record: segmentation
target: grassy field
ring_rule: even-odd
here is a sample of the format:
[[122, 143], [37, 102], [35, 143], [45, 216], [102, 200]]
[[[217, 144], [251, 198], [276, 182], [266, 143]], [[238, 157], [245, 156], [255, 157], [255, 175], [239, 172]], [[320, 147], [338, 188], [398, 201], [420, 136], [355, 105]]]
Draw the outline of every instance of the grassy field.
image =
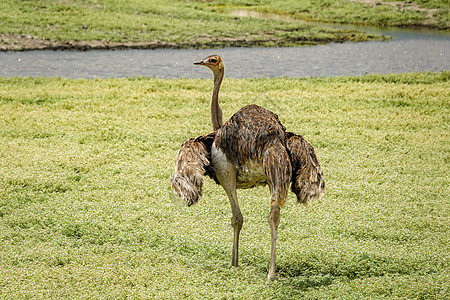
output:
[[[336, 0], [332, 1], [326, 0], [261, 0], [257, 1], [235, 0], [226, 1], [220, 0], [206, 1], [210, 6], [218, 8], [230, 9], [240, 8], [263, 12], [272, 13], [289, 16], [304, 20], [339, 23], [372, 25], [379, 26], [395, 26], [408, 27], [423, 26], [435, 28], [446, 29], [450, 29], [450, 8], [447, 0], [441, 0], [389, 1], [367, 0]], [[200, 0], [196, 2], [205, 2]]]
[[168, 187], [176, 153], [184, 139], [212, 131], [208, 113], [211, 80], [162, 80], [143, 78], [130, 79], [74, 80], [51, 78], [0, 78], [0, 267], [0, 298], [104, 298], [109, 299], [132, 298], [271, 298], [278, 299], [311, 298], [372, 299], [386, 297], [390, 299], [444, 299], [449, 297], [449, 230], [450, 72], [353, 77], [323, 78], [225, 80], [221, 94], [225, 119], [246, 104], [257, 103], [277, 113], [287, 129], [302, 134], [315, 148], [326, 176], [327, 188], [325, 197], [307, 207], [297, 205], [293, 193], [282, 211], [279, 232], [277, 271], [280, 279], [267, 288], [265, 283], [269, 261], [268, 188], [239, 191], [244, 220], [241, 238], [240, 268], [230, 268], [232, 233], [229, 204], [223, 189], [207, 179], [203, 199], [190, 209], [174, 196]]
[[229, 1], [205, 1], [107, 0], [103, 1], [91, 0], [62, 1], [50, 0], [34, 1], [9, 0], [0, 2], [0, 50], [50, 49], [129, 48], [202, 48], [237, 46], [289, 46], [312, 45], [323, 43], [351, 41], [365, 41], [381, 37], [354, 30], [335, 29], [317, 25], [307, 25], [303, 22], [276, 20], [272, 18], [259, 18], [237, 17], [230, 14], [234, 10], [248, 10], [283, 15], [302, 20], [387, 26], [424, 26], [445, 29], [450, 28], [450, 18], [448, 4], [445, 0], [419, 1], [415, 5], [400, 0], [401, 7], [385, 3], [362, 3], [348, 0], [330, 1], [319, 0], [285, 1], [274, 0], [248, 1], [237, 0]]
[[376, 37], [353, 30], [340, 30], [267, 19], [239, 18], [208, 8], [205, 4], [182, 1], [137, 0], [127, 1], [110, 0], [104, 1], [57, 1], [53, 0], [31, 1], [9, 0], [0, 4], [0, 38], [2, 47], [7, 50], [42, 48], [82, 48], [87, 45], [95, 47], [104, 47], [165, 48], [203, 48], [237, 46], [278, 46], [313, 45], [321, 43], [352, 41], [363, 41]]

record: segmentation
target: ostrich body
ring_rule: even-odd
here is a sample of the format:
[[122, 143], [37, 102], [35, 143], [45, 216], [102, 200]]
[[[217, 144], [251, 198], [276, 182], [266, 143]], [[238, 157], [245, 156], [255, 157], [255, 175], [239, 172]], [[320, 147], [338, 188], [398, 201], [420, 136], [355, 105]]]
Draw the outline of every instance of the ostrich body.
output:
[[187, 140], [181, 147], [176, 158], [175, 169], [171, 179], [172, 189], [190, 205], [195, 204], [199, 199], [202, 192], [203, 176], [207, 175], [223, 187], [230, 201], [232, 212], [231, 224], [234, 230], [232, 254], [232, 266], [238, 267], [238, 253], [239, 235], [244, 220], [238, 202], [236, 189], [240, 188], [244, 189], [260, 185], [269, 185], [270, 193], [270, 212], [268, 218], [271, 231], [271, 256], [268, 275], [269, 280], [276, 279], [275, 266], [277, 230], [280, 220], [280, 209], [284, 204], [288, 196], [289, 184], [297, 197], [298, 202], [307, 203], [323, 194], [325, 184], [321, 168], [313, 148], [302, 136], [286, 131], [285, 127], [280, 122], [277, 115], [257, 105], [249, 105], [242, 108], [237, 112], [226, 122], [222, 125], [222, 111], [218, 103], [218, 94], [224, 75], [224, 65], [221, 57], [216, 55], [194, 64], [208, 66], [214, 73], [214, 85], [211, 102], [211, 116], [214, 132], [209, 134]]

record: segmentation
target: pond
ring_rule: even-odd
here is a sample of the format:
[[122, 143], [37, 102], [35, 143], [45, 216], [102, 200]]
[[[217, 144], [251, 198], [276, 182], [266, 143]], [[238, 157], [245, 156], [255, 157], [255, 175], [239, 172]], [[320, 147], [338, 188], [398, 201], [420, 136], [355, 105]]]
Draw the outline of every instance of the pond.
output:
[[330, 44], [308, 47], [266, 48], [232, 48], [197, 50], [175, 50], [171, 49], [149, 50], [111, 50], [79, 51], [50, 51], [0, 52], [0, 76], [59, 76], [67, 78], [97, 78], [146, 76], [160, 78], [210, 78], [211, 74], [206, 68], [195, 67], [192, 63], [212, 54], [219, 54], [224, 58], [226, 69], [226, 76], [234, 78], [273, 77], [285, 76], [289, 77], [354, 75], [429, 71], [434, 72], [450, 70], [450, 33], [425, 30], [419, 31], [376, 29], [377, 33], [393, 36], [393, 40], [355, 43]]

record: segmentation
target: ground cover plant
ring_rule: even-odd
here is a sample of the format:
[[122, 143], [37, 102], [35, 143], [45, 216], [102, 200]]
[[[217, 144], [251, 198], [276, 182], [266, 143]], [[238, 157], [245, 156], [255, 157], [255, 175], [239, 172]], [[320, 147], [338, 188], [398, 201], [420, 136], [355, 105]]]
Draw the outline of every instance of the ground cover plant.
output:
[[[365, 41], [382, 37], [356, 30], [338, 29], [327, 26], [297, 22], [293, 19], [300, 20], [377, 25], [382, 26], [425, 26], [444, 29], [449, 28], [449, 11], [447, 2], [443, 0], [410, 2], [400, 1], [398, 5], [392, 5], [392, 2], [350, 1], [346, 0], [336, 1], [240, 1], [180, 1], [133, 0], [129, 1], [107, 0], [103, 1], [91, 0], [59, 1], [53, 0], [33, 1], [9, 0], [0, 2], [0, 50], [61, 49], [162, 48], [202, 48], [240, 46], [290, 46], [313, 45], [332, 42]], [[290, 21], [277, 18], [253, 18], [232, 16], [232, 10], [241, 9], [264, 12], [292, 17]]]
[[79, 49], [102, 48], [203, 48], [237, 46], [274, 46], [313, 45], [321, 43], [353, 41], [364, 41], [378, 37], [353, 30], [340, 30], [296, 23], [284, 22], [269, 19], [237, 18], [228, 13], [210, 9], [202, 3], [194, 3], [183, 1], [169, 1], [143, 0], [121, 1], [114, 0], [100, 1], [93, 0], [59, 1], [52, 0], [32, 1], [9, 0], [0, 4], [0, 30], [1, 48], [5, 50], [38, 49]]
[[293, 193], [282, 210], [278, 244], [277, 273], [281, 278], [269, 287], [265, 285], [270, 251], [270, 236], [267, 218], [269, 206], [267, 188], [238, 191], [245, 223], [241, 235], [240, 268], [230, 268], [232, 233], [228, 200], [221, 188], [210, 181], [205, 181], [204, 196], [197, 205], [189, 208], [174, 196], [168, 187], [175, 156], [183, 140], [211, 131], [208, 103], [212, 81], [191, 79], [165, 80], [142, 78], [125, 79], [73, 80], [54, 78], [0, 78], [0, 267], [0, 298], [25, 298], [272, 298], [276, 299], [313, 298], [357, 298], [444, 299], [449, 297], [449, 115], [450, 72], [428, 73], [326, 78], [226, 79], [220, 91], [225, 119], [246, 104], [257, 103], [277, 113], [287, 129], [300, 133], [314, 146], [323, 168], [327, 184], [325, 197], [308, 207], [296, 205]]
[[[330, 23], [360, 24], [380, 26], [400, 26], [413, 27], [418, 26], [445, 29], [450, 29], [450, 11], [446, 0], [394, 1], [351, 0], [329, 1], [322, 0], [306, 1], [274, 1], [270, 0], [252, 1], [235, 0], [231, 1], [204, 1], [136, 0], [128, 1], [108, 0], [104, 1], [90, 0], [62, 1], [49, 0], [37, 1], [8, 0], [0, 2], [0, 50], [64, 49], [169, 48], [202, 48], [240, 46], [290, 46], [313, 45], [322, 43], [352, 41], [365, 41], [382, 37], [355, 30], [343, 30], [317, 24], [305, 24], [295, 20], [318, 21]], [[273, 16], [254, 18], [232, 16], [235, 10], [269, 13]], [[279, 17], [289, 15], [290, 19]]]
[[[261, 0], [257, 1], [235, 0], [228, 1], [218, 0], [214, 0], [206, 2], [211, 6], [224, 9], [239, 8], [294, 17], [304, 20], [352, 24], [359, 24], [381, 26], [426, 27], [445, 29], [450, 29], [450, 9], [447, 0], [438, 0], [430, 1], [426, 0], [404, 1], [353, 0], [340, 0], [336, 1], [322, 0]], [[198, 0], [199, 3], [204, 1]]]

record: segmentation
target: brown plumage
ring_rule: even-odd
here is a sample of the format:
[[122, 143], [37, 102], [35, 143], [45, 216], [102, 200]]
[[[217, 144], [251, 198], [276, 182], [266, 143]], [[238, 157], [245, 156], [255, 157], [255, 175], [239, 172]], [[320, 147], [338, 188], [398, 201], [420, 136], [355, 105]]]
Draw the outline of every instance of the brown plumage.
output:
[[192, 138], [183, 143], [177, 155], [175, 169], [171, 181], [173, 190], [177, 193], [179, 197], [186, 200], [188, 207], [196, 203], [202, 195], [203, 177], [205, 175], [215, 178], [214, 172], [211, 166], [211, 146], [215, 136], [215, 133], [193, 138]]
[[286, 132], [286, 140], [288, 151], [290, 155], [292, 170], [291, 187], [291, 191], [296, 194], [298, 203], [308, 204], [315, 198], [321, 197], [324, 192], [325, 184], [324, 177], [319, 163], [313, 147], [301, 136], [291, 132]]
[[171, 181], [172, 189], [190, 205], [195, 204], [202, 195], [202, 179], [205, 174], [214, 179], [218, 184], [222, 185], [229, 198], [232, 210], [232, 224], [234, 231], [232, 258], [232, 265], [238, 267], [238, 252], [239, 234], [244, 220], [238, 204], [236, 188], [249, 188], [259, 185], [268, 185], [270, 190], [270, 204], [269, 223], [271, 230], [271, 257], [268, 278], [272, 280], [276, 278], [275, 273], [276, 240], [281, 208], [284, 204], [288, 196], [289, 185], [291, 185], [291, 191], [296, 194], [298, 202], [307, 204], [314, 198], [320, 197], [324, 192], [325, 183], [319, 162], [313, 148], [302, 136], [286, 131], [285, 127], [280, 122], [277, 115], [257, 105], [249, 105], [242, 108], [237, 112], [226, 122], [222, 125], [222, 112], [218, 103], [218, 94], [224, 74], [224, 65], [220, 56], [213, 55], [196, 64], [209, 67], [214, 72], [214, 86], [211, 102], [211, 119], [215, 132], [187, 140], [181, 147], [176, 158], [175, 171], [172, 176]]

